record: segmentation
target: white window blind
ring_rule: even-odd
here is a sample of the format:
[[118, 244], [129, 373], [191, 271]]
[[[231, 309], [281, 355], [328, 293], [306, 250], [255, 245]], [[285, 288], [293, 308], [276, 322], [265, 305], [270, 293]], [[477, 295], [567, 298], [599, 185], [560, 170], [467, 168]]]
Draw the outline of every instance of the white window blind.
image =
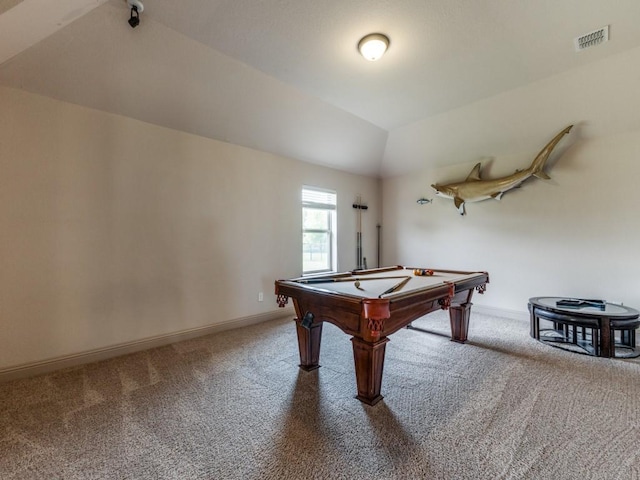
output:
[[304, 207], [321, 208], [335, 210], [336, 208], [336, 193], [312, 188], [308, 187], [304, 187], [302, 191], [302, 202]]

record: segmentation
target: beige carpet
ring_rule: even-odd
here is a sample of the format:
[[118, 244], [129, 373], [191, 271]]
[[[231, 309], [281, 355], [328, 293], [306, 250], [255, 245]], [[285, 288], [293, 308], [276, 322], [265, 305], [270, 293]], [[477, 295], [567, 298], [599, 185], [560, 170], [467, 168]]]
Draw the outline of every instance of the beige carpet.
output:
[[[94, 364], [0, 385], [0, 479], [501, 479], [640, 479], [640, 365], [637, 361], [600, 359], [563, 351], [531, 340], [526, 322], [473, 314], [469, 344], [459, 345], [440, 335], [405, 330], [395, 333], [388, 344], [383, 385], [384, 400], [372, 408], [354, 399], [355, 389], [351, 341], [335, 327], [325, 324], [321, 357], [322, 368], [309, 373], [299, 370], [294, 326], [290, 318], [202, 338]], [[448, 333], [448, 317], [442, 311], [417, 321], [415, 325]]]

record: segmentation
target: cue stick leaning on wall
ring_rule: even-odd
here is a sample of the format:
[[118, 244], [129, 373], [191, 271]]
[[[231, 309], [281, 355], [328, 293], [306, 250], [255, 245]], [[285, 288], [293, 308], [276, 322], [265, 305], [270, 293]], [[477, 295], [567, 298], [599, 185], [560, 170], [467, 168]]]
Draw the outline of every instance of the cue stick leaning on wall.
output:
[[369, 208], [367, 206], [362, 204], [362, 200], [360, 194], [356, 198], [356, 203], [351, 206], [357, 210], [356, 243], [356, 269], [360, 270], [364, 268], [366, 269], [366, 265], [363, 266], [362, 234], [362, 210], [366, 210]]

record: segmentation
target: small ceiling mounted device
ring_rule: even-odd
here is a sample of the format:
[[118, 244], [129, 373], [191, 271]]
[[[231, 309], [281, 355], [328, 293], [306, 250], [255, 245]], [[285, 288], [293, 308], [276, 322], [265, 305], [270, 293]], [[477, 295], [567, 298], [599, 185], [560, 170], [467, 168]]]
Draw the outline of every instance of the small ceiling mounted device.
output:
[[358, 49], [364, 58], [370, 61], [376, 61], [380, 59], [388, 48], [390, 42], [388, 36], [378, 33], [373, 33], [362, 38], [358, 44]]
[[140, 22], [139, 18], [139, 14], [143, 12], [144, 8], [143, 3], [139, 0], [127, 0], [127, 4], [128, 4], [131, 10], [130, 18], [128, 21], [129, 25], [133, 28], [137, 27]]

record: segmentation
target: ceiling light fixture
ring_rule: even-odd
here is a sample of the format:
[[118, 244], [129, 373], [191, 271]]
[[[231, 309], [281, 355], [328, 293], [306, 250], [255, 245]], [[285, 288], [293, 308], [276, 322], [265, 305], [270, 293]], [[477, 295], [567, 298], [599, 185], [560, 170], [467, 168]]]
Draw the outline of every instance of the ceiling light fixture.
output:
[[379, 33], [375, 33], [373, 34], [369, 34], [362, 38], [358, 44], [358, 49], [364, 58], [370, 61], [376, 61], [380, 59], [387, 49], [390, 43], [388, 37]]

